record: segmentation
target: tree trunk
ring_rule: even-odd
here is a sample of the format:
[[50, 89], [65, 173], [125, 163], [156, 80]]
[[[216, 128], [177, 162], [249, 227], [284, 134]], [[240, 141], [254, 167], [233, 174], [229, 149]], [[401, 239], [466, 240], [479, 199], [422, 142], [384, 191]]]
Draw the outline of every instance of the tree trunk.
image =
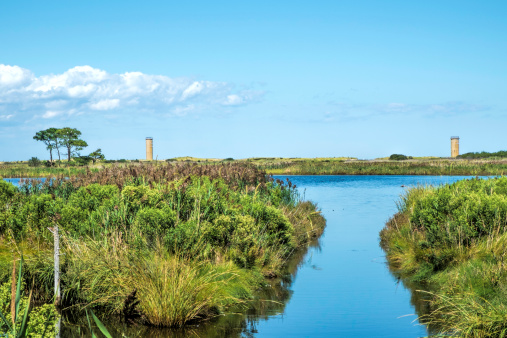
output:
[[53, 163], [52, 152], [52, 148], [49, 149], [50, 153], [50, 159], [51, 165]]
[[68, 148], [68, 161], [70, 164], [71, 156], [71, 146], [66, 147]]
[[58, 144], [56, 142], [56, 147], [58, 155], [59, 161], [61, 161], [60, 155], [59, 148]]

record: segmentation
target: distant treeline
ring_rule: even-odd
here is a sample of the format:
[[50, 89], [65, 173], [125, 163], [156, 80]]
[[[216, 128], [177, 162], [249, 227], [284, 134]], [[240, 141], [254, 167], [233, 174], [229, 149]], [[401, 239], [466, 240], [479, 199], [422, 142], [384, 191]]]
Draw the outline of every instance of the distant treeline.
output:
[[503, 158], [507, 158], [507, 151], [500, 151], [491, 153], [489, 152], [481, 151], [483, 152], [471, 152], [460, 155], [458, 155], [458, 158], [469, 159], [478, 159], [496, 157]]

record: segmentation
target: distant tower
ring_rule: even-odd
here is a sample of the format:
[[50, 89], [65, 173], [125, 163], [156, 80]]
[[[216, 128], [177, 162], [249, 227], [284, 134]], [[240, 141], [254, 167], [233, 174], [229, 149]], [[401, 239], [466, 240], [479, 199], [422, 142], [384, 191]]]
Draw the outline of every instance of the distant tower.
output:
[[153, 138], [151, 137], [146, 137], [146, 160], [148, 161], [152, 161], [153, 159]]
[[459, 137], [457, 136], [452, 136], [451, 139], [451, 156], [452, 158], [456, 158], [459, 154]]

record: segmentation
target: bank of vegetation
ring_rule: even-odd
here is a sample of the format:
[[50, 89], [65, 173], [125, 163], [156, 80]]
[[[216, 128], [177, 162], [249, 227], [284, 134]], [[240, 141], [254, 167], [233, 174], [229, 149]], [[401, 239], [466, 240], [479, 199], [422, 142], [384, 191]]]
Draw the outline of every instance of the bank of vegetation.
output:
[[258, 163], [258, 167], [266, 171], [271, 174], [296, 175], [475, 175], [502, 175], [507, 173], [507, 160], [452, 160], [448, 159], [418, 160], [373, 160], [369, 161], [355, 160], [318, 160], [306, 159], [308, 160], [295, 162], [280, 160], [269, 162]]
[[483, 152], [471, 152], [459, 155], [458, 154], [458, 158], [465, 159], [492, 159], [490, 158], [498, 159], [507, 158], [507, 151], [489, 152], [481, 151]]
[[[313, 203], [301, 199], [293, 183], [270, 179], [262, 170], [243, 164], [199, 165], [184, 163], [180, 164], [115, 166], [98, 171], [89, 171], [70, 177], [48, 177], [45, 181], [25, 180], [19, 189], [0, 179], [0, 282], [10, 286], [12, 261], [24, 257], [24, 286], [33, 285], [33, 297], [40, 305], [53, 303], [53, 236], [49, 229], [58, 224], [60, 231], [62, 308], [63, 314], [93, 308], [96, 314], [109, 315], [121, 320], [155, 326], [181, 327], [187, 323], [211, 318], [228, 311], [231, 307], [247, 309], [265, 280], [285, 274], [287, 260], [323, 232], [325, 221]], [[5, 300], [0, 306], [3, 312], [10, 306]]]
[[507, 177], [491, 179], [470, 179], [439, 187], [416, 187], [409, 190], [400, 200], [399, 211], [387, 224], [380, 234], [381, 245], [385, 251], [391, 270], [409, 285], [416, 285], [425, 290], [423, 296], [430, 299], [428, 312], [420, 314], [420, 321], [429, 325], [433, 331], [464, 337], [507, 337]]
[[[397, 155], [395, 160], [384, 159], [370, 160], [361, 160], [346, 158], [317, 158], [313, 159], [293, 158], [254, 158], [238, 160], [230, 159], [219, 160], [215, 159], [202, 159], [187, 157], [170, 159], [163, 161], [150, 161], [154, 164], [168, 164], [175, 165], [183, 163], [206, 166], [222, 165], [228, 163], [236, 163], [252, 165], [273, 175], [468, 175], [472, 176], [495, 175], [502, 175], [507, 173], [507, 159], [496, 158], [492, 159], [458, 159], [430, 158], [404, 159], [400, 157], [406, 155]], [[6, 162], [0, 163], [0, 176], [9, 178], [24, 177], [43, 177], [59, 175], [71, 176], [85, 173], [89, 171], [95, 172], [103, 169], [118, 166], [139, 166], [150, 162], [135, 160], [121, 160], [97, 160], [96, 163], [88, 162], [84, 164], [74, 160], [69, 163], [65, 161], [58, 162], [60, 166], [30, 165], [30, 162]]]

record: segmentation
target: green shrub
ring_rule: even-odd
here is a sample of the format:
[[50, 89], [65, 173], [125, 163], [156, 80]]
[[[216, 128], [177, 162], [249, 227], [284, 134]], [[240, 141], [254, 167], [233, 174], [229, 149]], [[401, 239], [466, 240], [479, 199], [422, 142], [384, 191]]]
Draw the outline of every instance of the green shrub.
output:
[[507, 177], [488, 181], [475, 179], [459, 182], [439, 188], [417, 200], [414, 205], [409, 219], [414, 228], [424, 231], [430, 246], [448, 245], [450, 244], [469, 245], [479, 238], [490, 235], [496, 232], [504, 233], [507, 219], [507, 197], [505, 193], [507, 185]]
[[12, 198], [16, 193], [17, 191], [16, 187], [11, 183], [0, 179], [0, 207], [5, 207], [5, 206]]
[[134, 228], [136, 230], [143, 235], [148, 241], [153, 242], [154, 239], [165, 235], [168, 230], [175, 226], [176, 216], [175, 211], [166, 206], [162, 209], [150, 208], [150, 207], [141, 209], [137, 214], [135, 219]]
[[42, 163], [37, 157], [33, 157], [28, 160], [28, 166], [31, 167], [37, 167], [41, 165]]
[[390, 154], [389, 160], [394, 160], [399, 161], [403, 160], [412, 159], [412, 157], [411, 156], [407, 156], [402, 154], [392, 154], [391, 156]]

